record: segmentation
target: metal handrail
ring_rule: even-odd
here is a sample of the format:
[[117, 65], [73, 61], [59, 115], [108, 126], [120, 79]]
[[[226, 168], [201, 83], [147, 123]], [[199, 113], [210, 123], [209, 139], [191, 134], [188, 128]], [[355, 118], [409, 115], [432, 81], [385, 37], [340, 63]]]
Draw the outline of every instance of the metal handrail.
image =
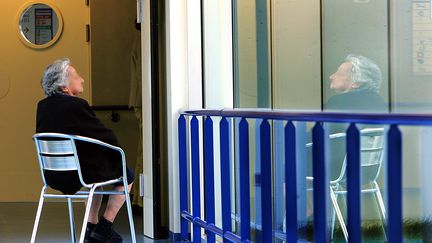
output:
[[210, 109], [204, 109], [200, 110], [184, 110], [180, 112], [181, 115], [196, 116], [210, 116], [246, 118], [281, 120], [321, 122], [350, 123], [382, 124], [393, 125], [393, 124], [402, 125], [412, 125], [416, 126], [425, 125], [432, 125], [432, 115], [426, 114], [385, 113], [357, 113], [335, 112], [324, 112], [312, 111], [290, 110], [266, 109], [222, 109], [218, 110]]

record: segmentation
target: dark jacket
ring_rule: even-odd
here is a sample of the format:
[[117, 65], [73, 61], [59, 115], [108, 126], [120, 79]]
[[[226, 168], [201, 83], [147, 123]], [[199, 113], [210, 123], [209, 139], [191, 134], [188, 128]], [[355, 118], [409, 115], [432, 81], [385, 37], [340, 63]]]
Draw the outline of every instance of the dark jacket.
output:
[[[325, 111], [334, 112], [363, 113], [384, 113], [388, 112], [388, 107], [383, 98], [376, 92], [366, 89], [357, 89], [346, 93], [338, 94], [330, 98], [325, 105]], [[346, 153], [345, 149], [346, 147], [345, 138], [340, 139], [333, 139], [329, 144], [329, 159], [331, 167], [330, 170], [330, 179], [333, 180], [339, 176], [341, 167]], [[329, 134], [345, 132], [350, 124], [342, 123], [326, 123], [325, 126]], [[377, 127], [382, 127], [374, 125], [357, 124], [358, 129]]]
[[[102, 124], [89, 105], [86, 100], [76, 97], [67, 95], [58, 94], [47, 97], [38, 103], [36, 121], [36, 133], [51, 132], [79, 135], [92, 138], [97, 139], [115, 146], [119, 146], [117, 139], [113, 132]], [[76, 144], [83, 176], [85, 182], [90, 183], [104, 181], [120, 177], [122, 172], [121, 163], [121, 157], [118, 152], [96, 145], [77, 141]], [[76, 173], [66, 172], [52, 172], [46, 171], [45, 175], [48, 185], [65, 193], [72, 193], [81, 187]]]
[[380, 113], [389, 111], [387, 105], [381, 96], [377, 93], [373, 91], [365, 89], [361, 89], [335, 95], [331, 97], [325, 105], [325, 111], [340, 112], [349, 112], [356, 113], [360, 112], [369, 113]]

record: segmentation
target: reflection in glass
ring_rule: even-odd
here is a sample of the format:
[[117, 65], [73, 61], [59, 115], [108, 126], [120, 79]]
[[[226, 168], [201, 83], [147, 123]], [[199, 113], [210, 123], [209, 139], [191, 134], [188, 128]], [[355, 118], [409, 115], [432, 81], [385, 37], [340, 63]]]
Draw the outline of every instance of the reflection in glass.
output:
[[389, 100], [389, 76], [388, 72], [389, 68], [389, 22], [388, 1], [350, 1], [324, 0], [322, 3], [322, 48], [323, 98], [323, 108], [326, 109], [326, 105], [331, 97], [340, 93], [336, 89], [332, 89], [329, 84], [329, 78], [338, 68], [344, 58], [353, 53], [366, 57], [378, 65], [381, 71], [382, 77], [381, 87], [379, 93], [387, 104]]
[[20, 31], [25, 40], [33, 44], [38, 45], [42, 45], [47, 43], [51, 41], [57, 33], [59, 26], [59, 22], [58, 17], [56, 13], [50, 6], [43, 4], [33, 4], [23, 12], [20, 18]]
[[269, 4], [269, 0], [235, 0], [234, 5], [233, 31], [234, 53], [234, 100], [236, 108], [271, 108], [271, 88], [270, 59], [271, 61], [269, 46], [270, 39], [269, 30], [270, 25]]
[[321, 92], [321, 73], [320, 12], [320, 1], [301, 1], [271, 0], [271, 44], [272, 94], [273, 108], [282, 109], [290, 109], [321, 110], [322, 103]]
[[[381, 86], [383, 81], [381, 69], [375, 62], [364, 56], [349, 54], [330, 77], [329, 88], [337, 94], [330, 97], [324, 107], [325, 111], [356, 112], [386, 112], [388, 107], [380, 94]], [[345, 189], [345, 175], [344, 175], [346, 163], [346, 137], [345, 133], [349, 124], [332, 123], [328, 123], [324, 125], [329, 135], [328, 146], [328, 170], [333, 192], [339, 191], [341, 186]], [[366, 152], [362, 153], [361, 177], [366, 178], [372, 174], [371, 179], [367, 180], [363, 179], [363, 183], [368, 185], [362, 189], [368, 188], [374, 192], [379, 193], [379, 187], [383, 187], [382, 183], [377, 183], [377, 179], [380, 174], [381, 160], [367, 160], [372, 155]], [[363, 200], [371, 197], [362, 197], [362, 205], [368, 205], [369, 210], [366, 211], [370, 216], [363, 216], [363, 220], [367, 220], [372, 221], [379, 226], [383, 225], [380, 220], [381, 210], [384, 206], [375, 208], [376, 201], [370, 200]], [[367, 137], [363, 137], [362, 131], [361, 146], [361, 151], [375, 151], [375, 145], [378, 149], [380, 158], [382, 158], [382, 145], [378, 145], [378, 140], [382, 143], [382, 134], [377, 141], [376, 144], [367, 144]], [[333, 208], [340, 210], [344, 217], [338, 215], [338, 220], [343, 226], [346, 210], [346, 205], [344, 205], [344, 196], [338, 199], [336, 195], [332, 200]], [[371, 125], [357, 124], [358, 128], [365, 131], [374, 131], [377, 129], [381, 131], [384, 128]], [[371, 136], [374, 142], [375, 137]]]
[[[351, 112], [388, 112], [390, 100], [392, 104], [391, 110], [398, 112], [432, 112], [431, 79], [432, 42], [431, 27], [432, 19], [430, 15], [431, 4], [430, 0], [402, 1], [356, 0], [348, 1], [331, 0], [309, 1], [267, 0], [268, 6], [269, 41], [270, 69], [270, 107], [282, 109], [300, 109]], [[404, 157], [403, 180], [404, 220], [413, 220], [414, 224], [403, 224], [409, 229], [413, 229], [416, 241], [422, 237], [425, 242], [432, 240], [432, 208], [431, 157], [432, 132], [430, 128], [401, 127], [404, 141], [403, 152]], [[258, 55], [257, 39], [263, 37], [258, 30], [257, 1], [237, 0], [234, 15], [236, 19], [234, 23], [234, 50], [237, 55], [236, 64], [235, 93], [236, 107], [258, 107], [258, 69], [266, 67], [258, 65], [257, 58], [266, 56]], [[275, 229], [284, 231], [284, 213], [283, 176], [279, 169], [283, 167], [282, 142], [282, 125], [276, 123], [273, 128], [274, 146], [274, 213]], [[362, 223], [365, 227], [364, 238], [384, 241], [380, 212], [381, 208], [373, 194], [362, 197]], [[338, 179], [346, 154], [346, 139], [333, 139], [327, 143], [329, 180]], [[362, 152], [362, 160], [374, 173], [362, 172], [362, 177], [380, 174], [376, 180], [385, 201], [387, 190], [385, 176], [387, 160], [385, 157], [379, 174], [376, 169], [380, 163], [372, 163], [371, 155]], [[299, 205], [305, 208], [299, 210], [299, 233], [303, 230], [302, 213], [310, 223], [313, 217], [312, 203], [304, 203], [299, 201]], [[346, 132], [347, 124], [326, 123], [328, 135]], [[298, 163], [298, 168], [310, 174], [311, 167], [310, 150], [305, 152], [305, 163]], [[304, 128], [300, 129], [300, 124], [296, 124], [297, 135], [302, 135], [309, 141], [311, 124], [303, 124]], [[362, 137], [362, 148], [368, 149], [366, 142], [385, 142], [387, 138], [371, 139]], [[346, 203], [343, 196], [337, 202], [346, 221]], [[359, 129], [383, 129], [374, 125], [357, 124]], [[344, 240], [340, 230], [335, 231], [335, 240]], [[300, 198], [306, 189], [299, 189]], [[251, 192], [258, 192], [257, 188], [251, 187]], [[255, 165], [253, 160], [251, 167], [251, 175]], [[300, 141], [298, 147], [307, 142]], [[336, 222], [336, 229], [341, 228]], [[257, 202], [255, 210], [259, 208]]]
[[379, 112], [386, 112], [386, 107], [385, 102], [379, 93], [380, 91], [382, 80], [382, 72], [376, 63], [366, 57], [357, 55], [349, 54], [345, 60], [330, 77], [330, 89], [336, 91], [337, 95], [331, 97], [325, 105], [325, 110], [334, 111], [345, 111], [354, 112], [358, 111]]

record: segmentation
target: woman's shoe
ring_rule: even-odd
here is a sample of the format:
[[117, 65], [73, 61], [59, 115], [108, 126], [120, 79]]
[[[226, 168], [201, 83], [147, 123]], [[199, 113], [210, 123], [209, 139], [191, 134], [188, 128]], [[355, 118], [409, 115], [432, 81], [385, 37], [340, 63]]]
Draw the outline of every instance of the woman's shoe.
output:
[[103, 217], [101, 217], [98, 224], [96, 226], [90, 233], [90, 238], [97, 240], [101, 242], [110, 243], [123, 243], [122, 238], [118, 233], [114, 231], [113, 227], [113, 223], [107, 220]]
[[88, 222], [87, 225], [85, 235], [84, 243], [100, 243], [100, 241], [98, 241], [90, 237], [90, 234], [96, 226], [96, 224], [93, 224]]

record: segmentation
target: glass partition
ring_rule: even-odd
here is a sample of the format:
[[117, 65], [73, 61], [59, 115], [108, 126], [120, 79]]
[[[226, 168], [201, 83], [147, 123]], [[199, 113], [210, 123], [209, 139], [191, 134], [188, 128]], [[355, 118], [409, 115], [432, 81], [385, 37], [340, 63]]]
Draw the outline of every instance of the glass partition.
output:
[[391, 69], [392, 101], [393, 111], [400, 112], [428, 113], [432, 111], [432, 97], [429, 93], [432, 88], [432, 27], [431, 0], [413, 0], [411, 1], [395, 1], [392, 3], [391, 30], [391, 57], [392, 65]]
[[387, 1], [351, 1], [323, 0], [322, 5], [322, 22], [323, 84], [323, 104], [324, 110], [359, 111], [365, 111], [384, 112], [388, 111], [389, 89], [388, 81], [389, 59], [389, 37], [388, 11], [389, 7]]
[[241, 108], [271, 108], [271, 83], [270, 60], [271, 56], [270, 49], [269, 13], [270, 5], [269, 1], [265, 0], [233, 0], [233, 31], [234, 75], [234, 107]]
[[272, 0], [271, 3], [271, 9], [270, 14], [272, 47], [271, 58], [272, 62], [273, 108], [284, 109], [296, 109], [321, 110], [322, 93], [321, 74], [320, 9], [320, 1], [298, 1]]
[[[233, 0], [233, 45], [234, 95], [235, 107], [250, 108], [298, 109], [314, 111], [373, 112], [406, 112], [423, 113], [432, 111], [432, 30], [432, 0], [391, 1], [387, 0]], [[401, 127], [403, 135], [403, 166], [404, 228], [411, 231], [405, 238], [427, 239], [432, 215], [431, 194], [428, 185], [432, 184], [424, 169], [429, 167], [430, 149], [432, 133], [429, 128], [411, 127]], [[282, 186], [280, 170], [282, 157], [278, 152], [281, 145], [281, 124], [273, 124], [274, 178], [274, 194], [275, 204], [274, 221], [276, 229], [283, 229], [282, 206], [280, 200]], [[372, 194], [362, 199], [364, 233], [372, 239], [382, 240], [384, 236], [380, 222], [380, 206]], [[345, 141], [329, 146], [330, 163], [337, 153], [339, 165], [329, 165], [330, 173], [338, 172], [345, 153]], [[310, 211], [309, 198], [302, 197], [299, 222], [308, 222], [308, 216], [313, 215]], [[386, 157], [376, 182], [385, 201], [386, 193], [385, 172], [387, 164]], [[310, 143], [310, 131], [313, 124], [295, 124], [303, 139], [297, 143]], [[326, 124], [329, 135], [344, 132], [348, 125]], [[301, 155], [305, 165], [299, 169], [304, 174], [310, 170], [311, 162], [307, 150]], [[342, 214], [346, 219], [344, 199], [339, 197]], [[259, 173], [253, 160], [250, 175]], [[255, 201], [252, 209], [258, 213], [260, 207], [259, 202]], [[336, 238], [341, 238], [340, 225], [336, 224]], [[375, 129], [381, 127], [361, 125], [360, 129]], [[256, 136], [256, 128], [251, 124], [251, 137]], [[258, 194], [259, 185], [250, 190]], [[251, 155], [258, 153], [252, 149], [257, 145], [251, 145]], [[254, 219], [259, 222], [259, 212]], [[416, 205], [414, 210], [408, 205]]]

